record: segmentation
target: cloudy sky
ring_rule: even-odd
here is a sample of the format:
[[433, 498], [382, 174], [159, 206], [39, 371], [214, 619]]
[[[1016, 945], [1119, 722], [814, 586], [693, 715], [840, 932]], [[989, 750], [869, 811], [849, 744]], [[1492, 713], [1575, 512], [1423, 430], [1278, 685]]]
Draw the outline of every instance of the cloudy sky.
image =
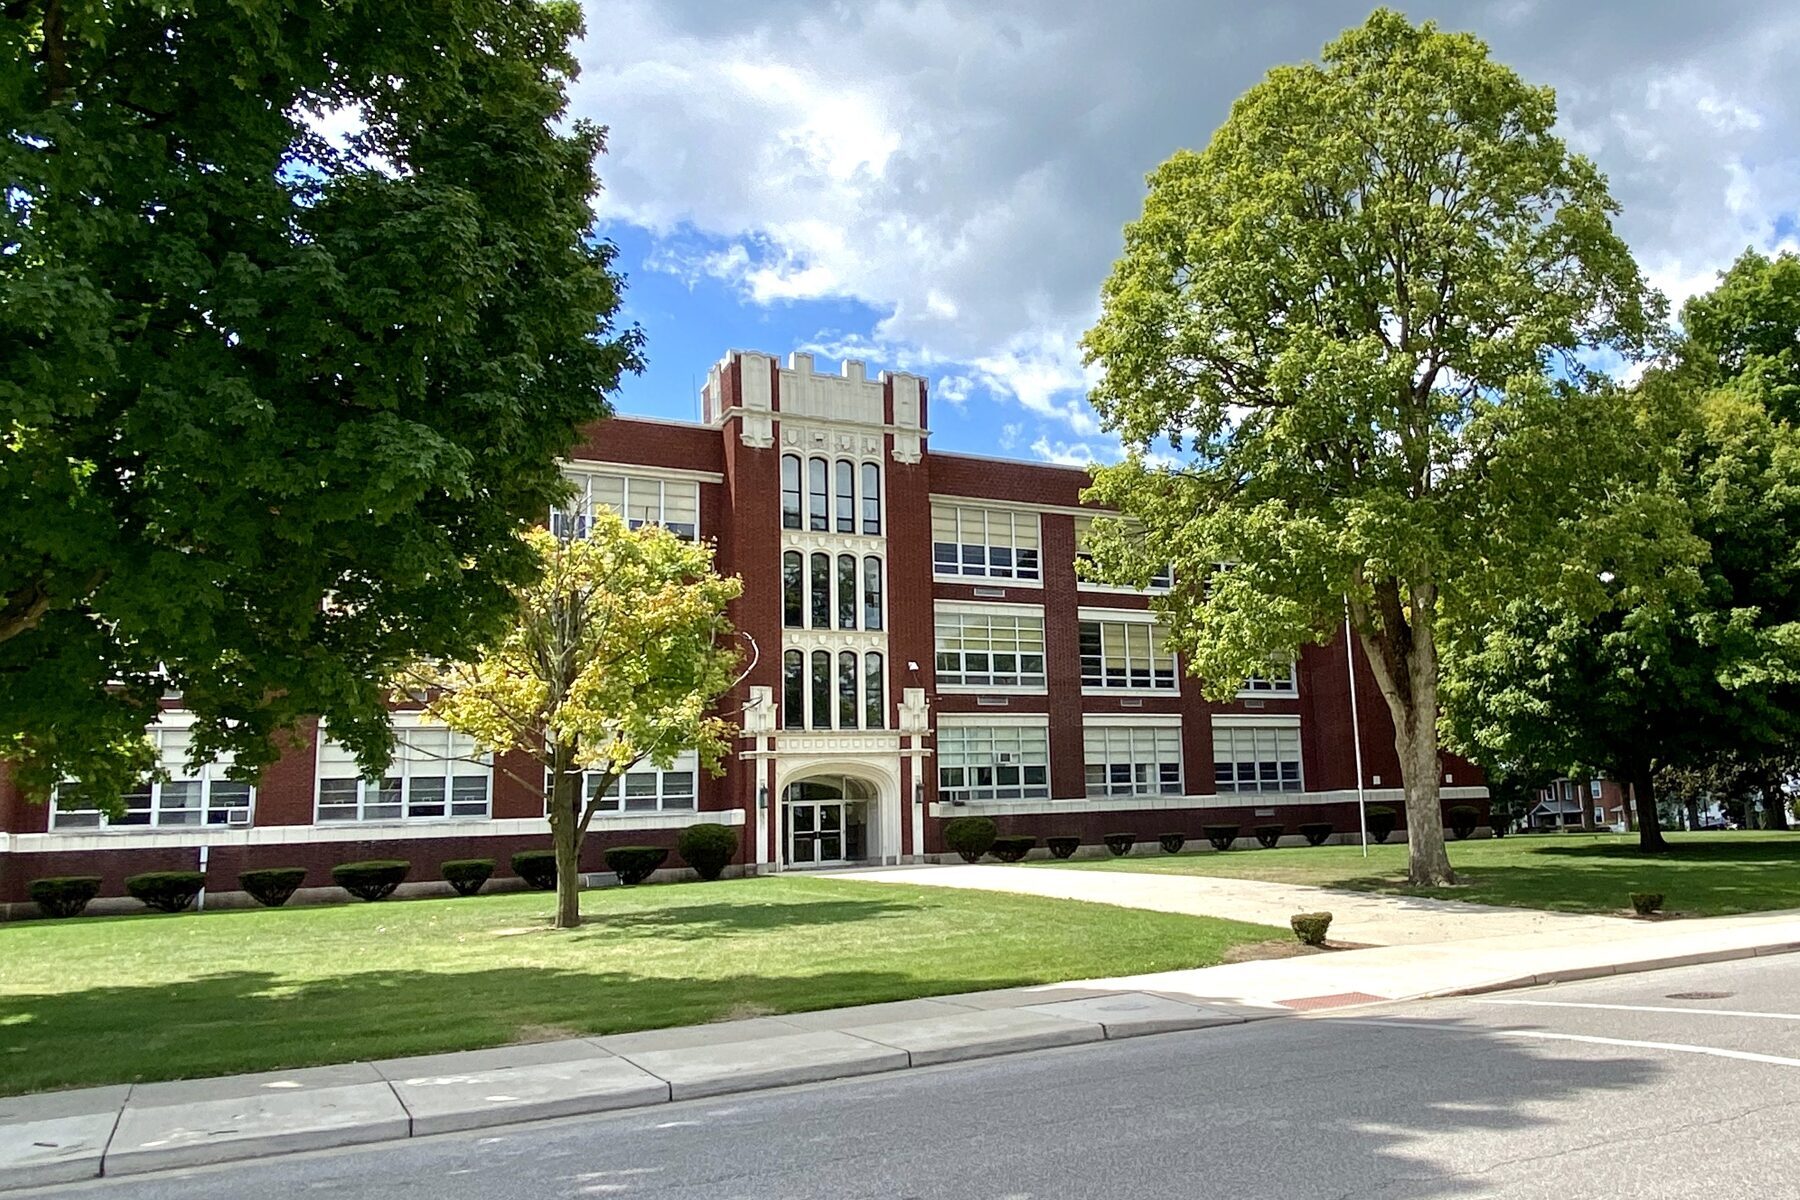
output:
[[[918, 4], [876, 0], [587, 0], [589, 29], [573, 108], [611, 127], [601, 214], [630, 278], [629, 312], [649, 333], [650, 370], [624, 386], [624, 412], [694, 418], [698, 382], [725, 349], [813, 350], [830, 363], [846, 356], [931, 377], [933, 445], [1070, 462], [1117, 454], [1087, 407], [1077, 340], [1096, 314], [1098, 290], [1143, 199], [1143, 175], [1179, 147], [1202, 147], [1235, 98], [1273, 65], [1311, 58], [1337, 31], [1366, 17], [1368, 4], [1317, 0], [939, 0]], [[1529, 80], [1556, 87], [1565, 138], [1600, 164], [1624, 208], [1621, 228], [1651, 279], [1679, 303], [1748, 246], [1800, 248], [1800, 9], [1792, 0], [1469, 0], [1404, 5], [1410, 16], [1476, 32]]]

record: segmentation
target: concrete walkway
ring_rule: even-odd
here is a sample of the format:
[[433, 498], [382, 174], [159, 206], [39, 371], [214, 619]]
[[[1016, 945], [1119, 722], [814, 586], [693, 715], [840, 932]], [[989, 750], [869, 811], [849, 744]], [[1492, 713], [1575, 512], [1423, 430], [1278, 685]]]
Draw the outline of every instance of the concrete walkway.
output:
[[1800, 950], [1800, 913], [1664, 922], [1590, 922], [1434, 944], [1353, 950], [1131, 977], [1046, 985], [594, 1038], [206, 1080], [116, 1086], [0, 1099], [0, 1189], [135, 1173], [625, 1108], [1095, 1041], [1346, 1009], [1382, 1001], [1479, 991]]
[[1383, 895], [1252, 880], [1125, 871], [974, 864], [857, 869], [832, 873], [835, 878], [1007, 892], [1265, 924], [1286, 930], [1292, 914], [1324, 910], [1333, 913], [1331, 940], [1367, 946], [1406, 945], [1564, 931], [1614, 931], [1634, 924], [1629, 918], [1505, 908], [1458, 901]]

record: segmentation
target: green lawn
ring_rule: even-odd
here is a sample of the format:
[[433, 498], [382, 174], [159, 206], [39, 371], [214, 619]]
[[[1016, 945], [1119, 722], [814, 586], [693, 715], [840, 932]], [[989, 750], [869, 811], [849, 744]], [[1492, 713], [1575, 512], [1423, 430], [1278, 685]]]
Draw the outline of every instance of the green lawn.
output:
[[45, 921], [0, 925], [0, 1094], [134, 1080], [149, 1081], [446, 1051], [1074, 979], [1215, 964], [1230, 946], [1282, 936], [1270, 927], [1020, 896], [788, 877], [591, 891], [583, 897], [584, 928], [562, 934], [545, 928], [552, 902], [545, 893], [371, 904]]
[[1462, 883], [1454, 888], [1420, 889], [1405, 885], [1406, 846], [1372, 845], [1367, 860], [1356, 845], [1263, 850], [1246, 836], [1227, 854], [1204, 850], [1172, 856], [1035, 863], [1031, 865], [1244, 878], [1399, 894], [1445, 897], [1490, 904], [1564, 911], [1607, 912], [1626, 910], [1631, 891], [1663, 892], [1669, 912], [1696, 915], [1716, 915], [1800, 907], [1800, 833], [1726, 832], [1667, 835], [1673, 850], [1662, 856], [1639, 855], [1635, 835], [1598, 834], [1521, 835], [1450, 843], [1449, 854]]

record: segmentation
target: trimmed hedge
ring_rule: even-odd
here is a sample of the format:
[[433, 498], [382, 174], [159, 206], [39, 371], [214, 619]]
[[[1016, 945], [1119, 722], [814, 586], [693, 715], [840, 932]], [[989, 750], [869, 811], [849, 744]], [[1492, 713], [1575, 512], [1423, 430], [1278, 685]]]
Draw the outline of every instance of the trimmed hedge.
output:
[[1038, 838], [1028, 835], [1005, 835], [996, 838], [990, 850], [994, 857], [1002, 862], [1013, 863], [1020, 861], [1037, 845]]
[[1186, 841], [1186, 835], [1181, 833], [1166, 833], [1159, 836], [1159, 844], [1164, 852], [1170, 854], [1178, 854], [1183, 848]]
[[946, 823], [942, 831], [944, 842], [967, 863], [975, 863], [991, 849], [998, 835], [997, 827], [992, 819], [976, 816], [956, 817]]
[[1106, 847], [1114, 856], [1126, 856], [1136, 843], [1136, 833], [1121, 832], [1105, 834], [1102, 839]]
[[1332, 913], [1322, 911], [1318, 912], [1297, 914], [1290, 918], [1290, 924], [1298, 939], [1306, 945], [1316, 947], [1325, 945], [1327, 932], [1332, 920]]
[[357, 898], [370, 902], [382, 900], [391, 895], [410, 871], [410, 862], [405, 860], [367, 860], [336, 865], [331, 872], [334, 882]]
[[665, 862], [670, 852], [666, 847], [633, 846], [620, 846], [605, 851], [603, 857], [608, 868], [616, 873], [622, 885], [635, 885], [646, 879]]
[[735, 829], [718, 823], [702, 823], [684, 827], [677, 839], [677, 853], [684, 863], [697, 872], [704, 881], [716, 881], [738, 853], [740, 840]]
[[1315, 847], [1322, 845], [1332, 836], [1335, 831], [1334, 825], [1328, 822], [1318, 822], [1298, 825], [1298, 832], [1305, 838], [1307, 845]]
[[440, 875], [460, 896], [471, 896], [477, 894], [493, 873], [497, 864], [494, 859], [485, 858], [444, 860], [440, 865]]
[[1367, 833], [1379, 844], [1383, 844], [1394, 831], [1397, 826], [1397, 813], [1393, 808], [1382, 806], [1375, 806], [1367, 809]]
[[556, 885], [556, 863], [554, 850], [525, 850], [514, 853], [509, 861], [513, 870], [529, 887], [539, 890], [553, 890]]
[[28, 894], [45, 916], [55, 918], [73, 917], [79, 915], [101, 890], [101, 878], [94, 876], [41, 877], [28, 882]]
[[1076, 836], [1059, 835], [1047, 837], [1045, 841], [1047, 847], [1052, 856], [1057, 859], [1069, 859], [1080, 846], [1080, 838]]
[[151, 871], [130, 876], [125, 881], [125, 888], [128, 894], [153, 909], [168, 913], [178, 913], [188, 908], [205, 887], [205, 877], [200, 871]]
[[1464, 840], [1471, 836], [1479, 824], [1480, 815], [1479, 810], [1471, 806], [1459, 805], [1448, 809], [1448, 824], [1456, 840]]
[[1240, 832], [1240, 827], [1236, 825], [1205, 825], [1203, 829], [1203, 834], [1215, 850], [1222, 852], [1230, 849]]
[[1629, 896], [1631, 906], [1638, 915], [1649, 916], [1660, 910], [1665, 902], [1663, 893], [1633, 892]]
[[1253, 834], [1258, 843], [1265, 849], [1275, 849], [1285, 831], [1285, 826], [1277, 824], [1268, 824], [1254, 827]]
[[305, 867], [276, 867], [247, 870], [239, 874], [238, 881], [241, 888], [260, 904], [267, 907], [279, 907], [285, 904], [302, 885], [308, 873]]

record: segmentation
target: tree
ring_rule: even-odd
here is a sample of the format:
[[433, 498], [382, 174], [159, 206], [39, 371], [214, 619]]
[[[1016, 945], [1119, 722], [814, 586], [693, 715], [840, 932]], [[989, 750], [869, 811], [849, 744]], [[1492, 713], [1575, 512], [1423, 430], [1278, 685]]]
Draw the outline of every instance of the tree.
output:
[[[564, 540], [538, 529], [521, 539], [542, 567], [536, 579], [513, 588], [513, 621], [503, 636], [476, 658], [414, 669], [408, 683], [426, 688], [428, 711], [487, 750], [522, 754], [543, 770], [525, 785], [548, 794], [547, 808], [557, 862], [556, 928], [578, 927], [580, 849], [604, 791], [631, 768], [646, 761], [666, 767], [677, 752], [694, 749], [703, 767], [715, 773], [730, 744], [731, 725], [713, 713], [713, 702], [731, 686], [738, 657], [725, 606], [742, 592], [740, 580], [713, 572], [711, 544], [690, 542], [653, 525], [631, 530], [610, 510], [596, 509], [587, 538]], [[583, 773], [595, 776], [584, 791]]]
[[414, 656], [465, 654], [499, 626], [512, 591], [537, 565], [515, 532], [552, 509], [563, 487], [555, 462], [639, 360], [640, 331], [614, 327], [622, 293], [611, 246], [591, 236], [600, 127], [563, 119], [581, 19], [577, 4], [475, 0], [22, 0], [0, 7], [0, 178], [0, 422], [0, 751], [34, 792], [74, 776], [98, 799], [126, 790], [148, 763], [144, 727], [170, 688], [197, 714], [195, 757], [229, 749], [250, 773], [279, 753], [271, 735], [317, 713], [371, 765], [391, 749], [383, 682]]
[[1640, 538], [1646, 516], [1632, 492], [1602, 496], [1593, 466], [1632, 452], [1617, 393], [1583, 386], [1582, 351], [1638, 352], [1657, 308], [1610, 219], [1616, 208], [1598, 171], [1553, 134], [1554, 96], [1491, 60], [1482, 42], [1381, 10], [1325, 48], [1322, 63], [1278, 68], [1241, 98], [1203, 152], [1180, 151], [1149, 176], [1149, 198], [1103, 291], [1101, 318], [1084, 343], [1102, 373], [1092, 402], [1130, 452], [1125, 463], [1097, 470], [1091, 494], [1141, 525], [1138, 539], [1110, 522], [1093, 539], [1098, 569], [1122, 579], [1147, 578], [1153, 563], [1173, 562], [1176, 582], [1160, 608], [1207, 694], [1224, 699], [1266, 660], [1336, 634], [1348, 615], [1393, 719], [1407, 806], [1412, 881], [1451, 883], [1439, 802], [1439, 641], [1446, 622], [1479, 626], [1501, 598], [1518, 591], [1561, 587], [1601, 600], [1589, 561]]

